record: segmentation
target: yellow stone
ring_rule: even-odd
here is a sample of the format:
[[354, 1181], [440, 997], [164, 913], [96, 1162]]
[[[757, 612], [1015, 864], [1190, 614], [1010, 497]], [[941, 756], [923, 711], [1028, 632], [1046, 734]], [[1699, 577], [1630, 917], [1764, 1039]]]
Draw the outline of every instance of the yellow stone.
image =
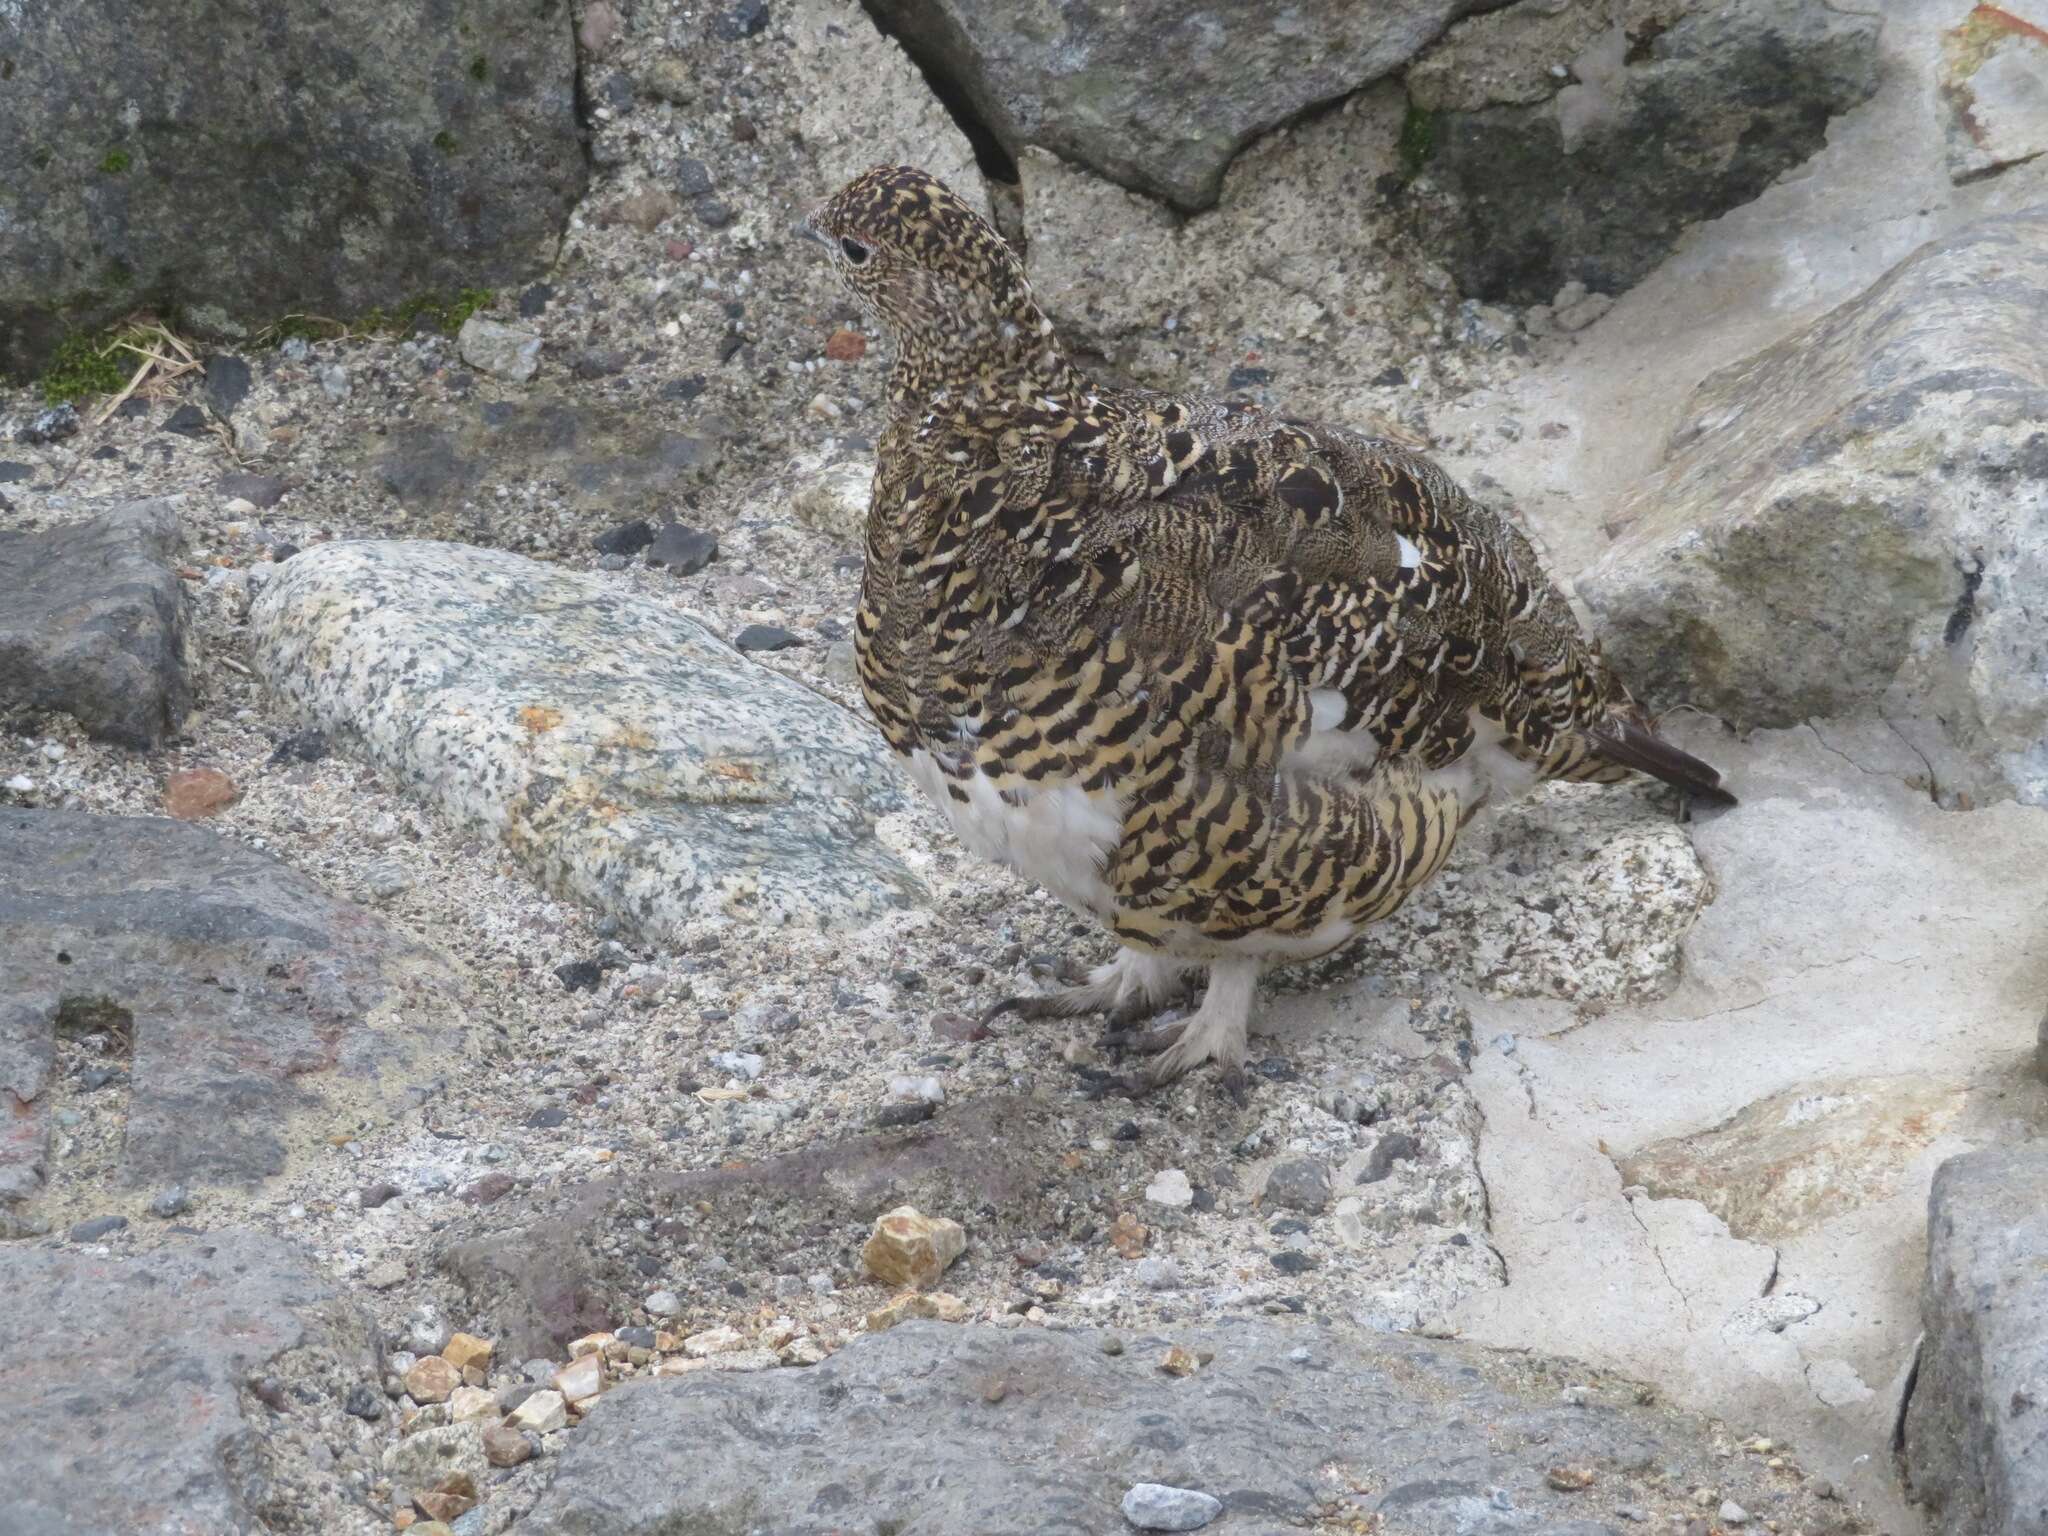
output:
[[1161, 1358], [1159, 1369], [1170, 1375], [1181, 1378], [1193, 1375], [1201, 1366], [1195, 1354], [1184, 1347], [1176, 1344], [1170, 1347]]
[[600, 1352], [614, 1340], [614, 1335], [608, 1332], [596, 1332], [574, 1339], [569, 1345], [569, 1354], [573, 1360], [589, 1354]]
[[403, 1379], [406, 1392], [421, 1404], [445, 1402], [461, 1383], [460, 1373], [454, 1365], [439, 1356], [429, 1356], [420, 1359], [407, 1371]]
[[471, 1368], [488, 1371], [491, 1362], [494, 1346], [492, 1342], [466, 1333], [455, 1333], [441, 1352], [442, 1356], [464, 1372]]
[[884, 1331], [902, 1322], [914, 1319], [928, 1319], [946, 1322], [960, 1322], [966, 1319], [970, 1311], [968, 1304], [952, 1293], [938, 1292], [927, 1293], [905, 1292], [867, 1315], [866, 1326], [869, 1333]]
[[967, 1235], [960, 1224], [949, 1219], [927, 1217], [913, 1207], [903, 1205], [880, 1216], [862, 1251], [863, 1264], [872, 1276], [891, 1286], [923, 1288], [933, 1283], [964, 1250]]
[[497, 1417], [496, 1399], [495, 1394], [477, 1387], [465, 1385], [454, 1390], [449, 1399], [451, 1421], [458, 1423]]

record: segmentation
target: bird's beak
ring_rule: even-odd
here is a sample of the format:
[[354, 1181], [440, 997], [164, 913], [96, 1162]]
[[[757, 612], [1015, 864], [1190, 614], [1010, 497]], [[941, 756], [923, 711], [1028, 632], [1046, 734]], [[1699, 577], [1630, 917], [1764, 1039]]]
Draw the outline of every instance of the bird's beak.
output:
[[829, 250], [831, 243], [831, 239], [816, 226], [813, 215], [799, 219], [793, 226], [793, 232], [800, 237], [813, 241]]

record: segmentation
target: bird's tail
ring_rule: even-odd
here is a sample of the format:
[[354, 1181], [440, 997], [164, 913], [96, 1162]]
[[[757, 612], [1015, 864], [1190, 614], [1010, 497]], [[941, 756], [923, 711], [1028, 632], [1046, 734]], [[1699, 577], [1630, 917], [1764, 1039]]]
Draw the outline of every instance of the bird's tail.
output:
[[1633, 710], [1612, 715], [1601, 725], [1586, 732], [1590, 760], [1648, 774], [1706, 804], [1725, 807], [1737, 804], [1737, 797], [1723, 787], [1719, 771], [1659, 736], [1641, 715]]

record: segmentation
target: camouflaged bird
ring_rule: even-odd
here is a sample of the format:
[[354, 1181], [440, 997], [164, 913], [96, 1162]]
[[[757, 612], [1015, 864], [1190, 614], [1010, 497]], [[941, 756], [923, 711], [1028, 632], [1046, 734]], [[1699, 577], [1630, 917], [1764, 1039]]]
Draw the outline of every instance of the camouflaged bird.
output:
[[965, 203], [922, 170], [879, 166], [851, 182], [806, 225], [896, 348], [868, 521], [856, 644], [860, 684], [887, 740], [970, 849], [1042, 884], [1072, 909], [1102, 922], [1125, 947], [1085, 985], [992, 1008], [1043, 1017], [1106, 1011], [1123, 1027], [1165, 1007], [1206, 969], [1205, 999], [1186, 1021], [1136, 1039], [1162, 1051], [1130, 1087], [1153, 1087], [1213, 1058], [1239, 1096], [1248, 1020], [1261, 967], [1325, 954], [1395, 909], [1438, 870], [1477, 806], [1545, 779], [1611, 782], [1643, 769], [1702, 798], [1729, 802], [1714, 770], [1656, 737], [1513, 525], [1470, 499], [1426, 458], [1345, 428], [1274, 416], [1247, 404], [1094, 384], [1068, 360], [1011, 247]]

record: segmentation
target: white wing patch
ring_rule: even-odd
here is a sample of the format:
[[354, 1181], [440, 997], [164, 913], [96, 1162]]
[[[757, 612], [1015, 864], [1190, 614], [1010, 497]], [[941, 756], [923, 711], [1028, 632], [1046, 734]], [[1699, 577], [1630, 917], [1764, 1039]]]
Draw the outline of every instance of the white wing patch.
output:
[[1404, 535], [1395, 532], [1400, 554], [1400, 564], [1403, 569], [1418, 569], [1422, 562], [1422, 553], [1419, 547]]

